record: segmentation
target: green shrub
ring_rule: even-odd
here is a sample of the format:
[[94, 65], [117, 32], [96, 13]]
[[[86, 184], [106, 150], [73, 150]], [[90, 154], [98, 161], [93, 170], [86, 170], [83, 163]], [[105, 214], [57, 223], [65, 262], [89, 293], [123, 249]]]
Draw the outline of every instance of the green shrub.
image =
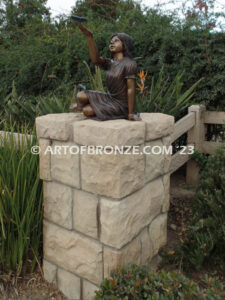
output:
[[207, 154], [200, 153], [199, 151], [195, 150], [193, 154], [191, 155], [191, 159], [195, 160], [195, 161], [197, 164], [199, 168], [200, 173], [203, 169], [204, 169], [209, 157]]
[[24, 129], [25, 136], [16, 142], [16, 138], [12, 130], [9, 134], [0, 135], [0, 268], [1, 272], [13, 272], [17, 273], [28, 271], [32, 271], [38, 260], [41, 247], [42, 225], [42, 185], [39, 176], [38, 155], [31, 155], [31, 147], [36, 144], [36, 137], [30, 140]]
[[[193, 103], [193, 99], [194, 93], [196, 89], [202, 80], [199, 80], [187, 90], [185, 92], [183, 89], [182, 74], [177, 74], [172, 82], [165, 78], [164, 67], [162, 67], [159, 76], [156, 81], [154, 75], [151, 79], [150, 87], [144, 87], [145, 79], [142, 82], [142, 87], [143, 91], [140, 91], [137, 95], [137, 107], [139, 112], [159, 112], [169, 114], [178, 117], [183, 113], [184, 115], [185, 109]], [[140, 77], [140, 71], [139, 75]]]
[[162, 299], [160, 300], [166, 299], [170, 300], [175, 299], [188, 299], [186, 300], [194, 299], [198, 300], [205, 299], [223, 299], [224, 294], [223, 289], [223, 285], [218, 281], [206, 278], [205, 281], [208, 287], [204, 289], [202, 289], [195, 283], [184, 276], [175, 272], [167, 273], [164, 271], [157, 273], [153, 273], [148, 270], [147, 267], [130, 264], [130, 265], [122, 267], [111, 272], [111, 279], [106, 279], [102, 282], [100, 290], [96, 292], [95, 300], [142, 300], [147, 299], [151, 300]]
[[0, 130], [4, 125], [5, 120], [9, 125], [11, 122], [11, 120], [18, 125], [23, 125], [25, 124], [32, 128], [33, 128], [35, 122], [35, 118], [39, 116], [54, 113], [58, 113], [69, 112], [69, 106], [74, 100], [77, 91], [76, 86], [73, 91], [64, 96], [55, 96], [54, 94], [46, 96], [41, 96], [33, 97], [35, 96], [24, 97], [18, 96], [15, 85], [13, 82], [12, 90], [10, 94], [4, 99], [4, 110], [0, 110], [0, 120], [3, 124], [0, 123]]
[[178, 249], [178, 256], [182, 257], [184, 267], [199, 269], [206, 263], [217, 264], [225, 269], [225, 190], [225, 147], [223, 146], [216, 151], [214, 155], [210, 156], [205, 164], [201, 173], [200, 182], [197, 189], [196, 194], [191, 204], [192, 215], [190, 217], [190, 221], [189, 228], [182, 244]]
[[[166, 78], [171, 82], [179, 72], [184, 72], [183, 81], [185, 90], [187, 90], [201, 78], [205, 77], [198, 86], [194, 99], [196, 103], [204, 102], [209, 107], [224, 110], [224, 99], [225, 87], [224, 83], [225, 73], [225, 36], [224, 32], [211, 32], [211, 27], [205, 27], [201, 20], [196, 20], [196, 27], [185, 18], [181, 21], [174, 15], [165, 15], [162, 11], [150, 9], [142, 9], [138, 2], [131, 0], [121, 0], [108, 1], [81, 0], [76, 2], [72, 14], [84, 15], [88, 18], [87, 27], [93, 32], [100, 55], [110, 57], [108, 46], [110, 35], [115, 32], [126, 32], [130, 34], [135, 42], [134, 57], [143, 57], [138, 62], [139, 68], [147, 70], [157, 77], [163, 64], [164, 65]], [[77, 84], [86, 82], [88, 78], [82, 61], [88, 59], [88, 66], [90, 62], [86, 39], [71, 19], [62, 16], [54, 23], [42, 12], [40, 18], [35, 19], [32, 13], [27, 14], [27, 20], [21, 27], [21, 10], [18, 6], [17, 2], [13, 3], [9, 2], [13, 14], [12, 18], [3, 19], [0, 29], [0, 105], [10, 92], [13, 79], [17, 87], [19, 95], [32, 96], [42, 95], [54, 91], [60, 86]], [[30, 6], [29, 1], [22, 1], [27, 10]], [[3, 8], [0, 18], [1, 25], [1, 16], [8, 12]]]

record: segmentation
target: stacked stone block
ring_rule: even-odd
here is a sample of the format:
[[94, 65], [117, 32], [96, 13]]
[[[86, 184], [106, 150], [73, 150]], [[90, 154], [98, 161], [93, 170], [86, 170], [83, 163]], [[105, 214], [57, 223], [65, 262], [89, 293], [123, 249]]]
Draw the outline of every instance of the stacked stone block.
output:
[[[163, 153], [159, 154], [144, 154], [140, 149], [146, 146], [154, 147], [170, 146], [170, 137], [173, 132], [174, 124], [173, 117], [158, 113], [145, 113], [141, 114], [142, 121], [136, 122], [125, 120], [117, 120], [100, 122], [84, 118], [81, 114], [67, 113], [69, 114], [53, 114], [36, 118], [37, 133], [41, 150], [40, 157], [40, 175], [44, 182], [44, 257], [43, 268], [46, 281], [55, 283], [62, 292], [70, 299], [91, 300], [103, 279], [109, 276], [112, 269], [130, 262], [148, 265], [157, 254], [160, 248], [166, 244], [167, 234], [167, 212], [169, 208], [169, 171], [171, 155]], [[126, 146], [139, 146], [139, 154], [111, 154], [107, 153], [97, 154], [80, 153], [72, 154], [64, 150], [74, 146], [79, 147], [92, 145], [96, 147], [101, 146], [121, 147]], [[59, 149], [58, 153], [47, 151], [50, 146], [52, 150]]]

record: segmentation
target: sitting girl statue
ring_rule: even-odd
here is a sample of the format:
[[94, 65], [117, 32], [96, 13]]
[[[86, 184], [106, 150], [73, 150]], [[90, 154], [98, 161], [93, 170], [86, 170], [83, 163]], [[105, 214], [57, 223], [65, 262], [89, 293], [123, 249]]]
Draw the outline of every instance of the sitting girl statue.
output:
[[137, 65], [135, 61], [132, 58], [131, 53], [133, 49], [133, 42], [130, 36], [124, 33], [118, 33], [111, 36], [109, 49], [112, 54], [113, 59], [104, 58], [99, 56], [93, 37], [93, 35], [83, 24], [79, 23], [78, 26], [87, 39], [91, 61], [102, 69], [106, 71], [106, 82], [108, 90], [107, 93], [91, 90], [80, 91], [77, 95], [77, 103], [71, 105], [71, 110], [78, 111], [83, 111], [85, 116], [98, 120], [128, 119], [129, 120], [136, 121], [141, 120], [138, 113], [136, 111], [136, 101], [135, 97]]

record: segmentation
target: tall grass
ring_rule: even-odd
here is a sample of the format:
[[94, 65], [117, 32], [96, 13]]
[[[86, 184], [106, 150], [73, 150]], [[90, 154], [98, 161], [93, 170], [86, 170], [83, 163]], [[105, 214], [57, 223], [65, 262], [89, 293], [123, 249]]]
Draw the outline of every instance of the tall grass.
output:
[[69, 112], [69, 107], [73, 101], [74, 103], [77, 92], [77, 87], [76, 87], [65, 95], [59, 95], [51, 94], [44, 96], [29, 96], [25, 97], [21, 96], [18, 96], [14, 82], [13, 82], [12, 86], [12, 90], [7, 97], [3, 99], [3, 103], [0, 107], [0, 130], [3, 129], [6, 120], [10, 128], [12, 121], [18, 125], [23, 126], [26, 124], [31, 128], [33, 128], [35, 121], [36, 117], [48, 114], [58, 113]]
[[83, 61], [84, 65], [85, 64], [87, 71], [90, 84], [92, 90], [97, 90], [103, 92], [105, 92], [103, 85], [102, 78], [102, 73], [101, 69], [97, 66], [95, 66], [95, 72], [92, 76], [91, 70], [89, 66], [86, 61]]
[[0, 270], [5, 273], [11, 271], [17, 274], [21, 272], [32, 271], [38, 260], [41, 247], [42, 223], [42, 185], [39, 177], [38, 156], [32, 155], [30, 150], [32, 146], [36, 144], [36, 138], [30, 139], [25, 130], [23, 138], [17, 140], [13, 132], [13, 128], [11, 128], [11, 132], [8, 134], [1, 132], [0, 137]]

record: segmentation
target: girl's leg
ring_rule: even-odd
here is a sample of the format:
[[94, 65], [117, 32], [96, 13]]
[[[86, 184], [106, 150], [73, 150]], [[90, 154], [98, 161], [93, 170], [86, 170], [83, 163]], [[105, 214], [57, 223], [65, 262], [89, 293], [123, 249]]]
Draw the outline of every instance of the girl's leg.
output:
[[77, 93], [77, 103], [73, 103], [70, 107], [71, 110], [76, 111], [82, 111], [84, 106], [88, 104], [89, 103], [88, 96], [84, 93], [86, 92], [81, 91]]
[[87, 105], [83, 108], [83, 112], [85, 116], [90, 117], [94, 116], [95, 114], [95, 113], [91, 106], [90, 105], [89, 103], [88, 105]]
[[83, 111], [84, 115], [88, 117], [91, 117], [95, 115], [95, 113], [91, 106], [90, 106], [89, 102], [88, 97], [85, 92], [81, 91], [82, 92], [78, 92], [77, 97], [77, 103], [72, 104], [70, 108], [75, 111]]

